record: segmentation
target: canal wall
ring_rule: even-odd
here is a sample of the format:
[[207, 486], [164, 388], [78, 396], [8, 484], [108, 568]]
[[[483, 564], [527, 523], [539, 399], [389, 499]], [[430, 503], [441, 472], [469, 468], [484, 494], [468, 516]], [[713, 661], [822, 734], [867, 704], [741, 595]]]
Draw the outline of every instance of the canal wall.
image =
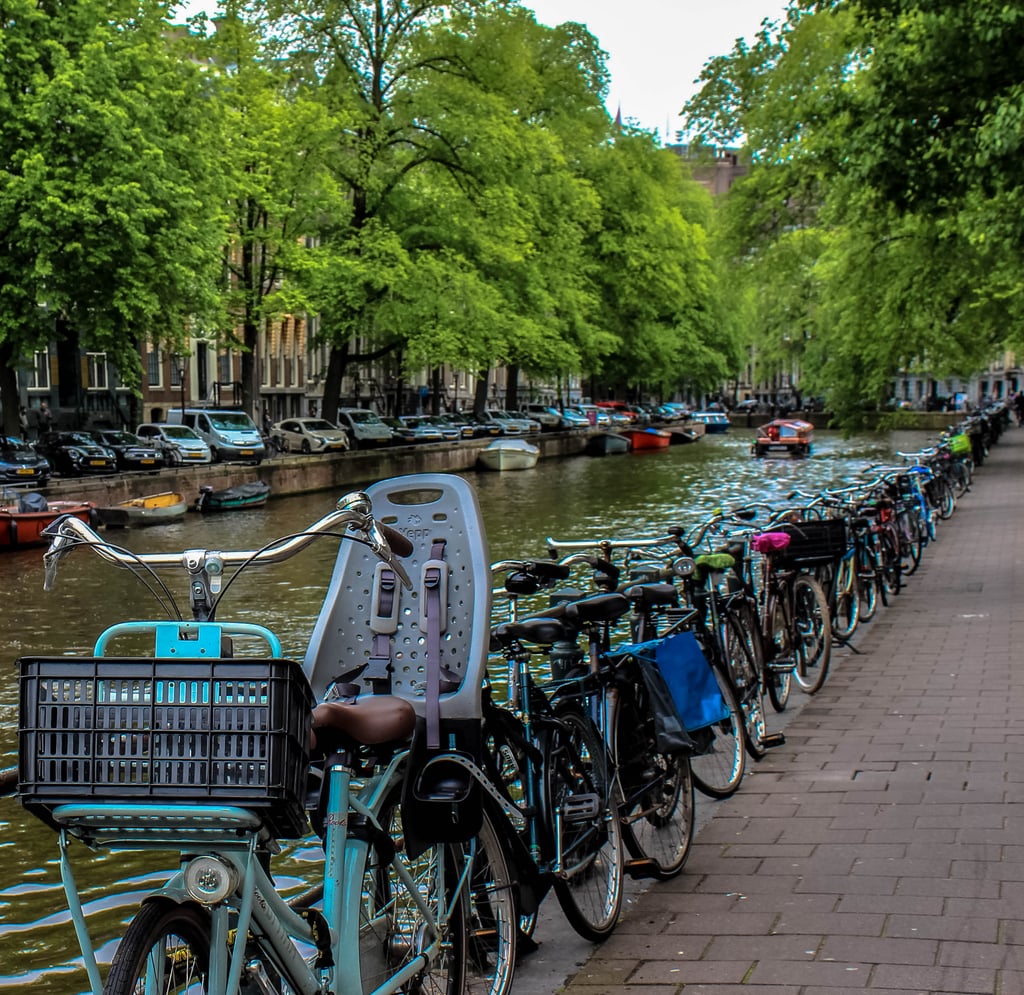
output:
[[[205, 485], [217, 490], [259, 478], [271, 486], [271, 498], [330, 490], [343, 493], [382, 479], [414, 473], [457, 473], [475, 469], [478, 452], [492, 440], [484, 439], [445, 443], [433, 443], [317, 455], [289, 455], [270, 458], [257, 466], [229, 463], [171, 468], [155, 473], [132, 472], [94, 478], [75, 478], [54, 480], [40, 492], [52, 499], [77, 498], [105, 507], [136, 497], [167, 491], [178, 491], [191, 501]], [[577, 455], [583, 452], [591, 432], [544, 433], [530, 440], [540, 447], [543, 459]]]

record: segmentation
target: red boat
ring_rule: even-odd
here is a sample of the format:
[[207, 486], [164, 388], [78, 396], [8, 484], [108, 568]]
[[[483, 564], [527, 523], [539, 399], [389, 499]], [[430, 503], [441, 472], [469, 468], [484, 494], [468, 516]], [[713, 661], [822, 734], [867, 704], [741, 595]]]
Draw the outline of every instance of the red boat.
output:
[[[17, 502], [0, 504], [0, 550], [10, 550], [44, 544], [48, 541], [41, 532], [60, 516], [70, 514], [88, 524], [95, 513], [93, 503], [77, 501], [54, 501], [48, 502], [39, 495], [24, 495]], [[29, 501], [30, 496], [41, 500]]]
[[652, 428], [640, 429], [625, 430], [622, 434], [628, 437], [633, 451], [641, 451], [662, 449], [668, 447], [672, 439], [670, 432]]

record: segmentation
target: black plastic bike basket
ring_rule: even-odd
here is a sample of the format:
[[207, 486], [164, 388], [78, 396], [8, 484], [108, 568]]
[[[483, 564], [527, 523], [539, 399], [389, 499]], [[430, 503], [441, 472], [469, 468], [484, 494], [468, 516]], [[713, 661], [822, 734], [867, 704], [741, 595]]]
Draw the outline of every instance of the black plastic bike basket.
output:
[[71, 803], [224, 804], [257, 811], [271, 832], [280, 837], [304, 835], [307, 825], [304, 811], [313, 695], [301, 668], [294, 662], [277, 659], [192, 660], [71, 658], [65, 659], [20, 659], [19, 794], [26, 808], [44, 819], [55, 806]]
[[846, 553], [848, 546], [846, 523], [841, 519], [823, 519], [782, 525], [771, 529], [772, 532], [785, 532], [791, 537], [789, 546], [774, 556], [775, 561], [781, 565], [789, 564], [803, 566], [821, 565], [840, 559]]

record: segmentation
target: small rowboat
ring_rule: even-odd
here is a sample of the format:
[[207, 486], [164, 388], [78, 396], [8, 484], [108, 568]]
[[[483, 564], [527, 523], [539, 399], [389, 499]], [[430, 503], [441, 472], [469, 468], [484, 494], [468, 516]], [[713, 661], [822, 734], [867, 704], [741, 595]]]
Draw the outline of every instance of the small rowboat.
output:
[[586, 444], [585, 450], [588, 455], [595, 456], [602, 456], [629, 452], [630, 447], [630, 441], [625, 435], [614, 433], [600, 433], [590, 437]]
[[270, 492], [270, 486], [261, 480], [254, 480], [221, 490], [215, 490], [209, 486], [203, 486], [194, 506], [195, 510], [203, 512], [217, 512], [260, 507], [265, 504]]
[[758, 428], [756, 437], [752, 447], [752, 454], [758, 457], [773, 455], [805, 456], [810, 454], [814, 430], [813, 424], [799, 419], [776, 419]]
[[69, 514], [86, 523], [91, 523], [95, 515], [95, 507], [91, 502], [71, 501], [48, 501], [40, 494], [33, 492], [22, 496], [16, 503], [0, 504], [0, 550], [11, 550], [45, 544], [49, 541], [42, 532], [59, 517]]
[[478, 461], [484, 468], [498, 471], [527, 469], [535, 466], [538, 461], [540, 453], [540, 448], [521, 438], [502, 438], [492, 442], [478, 453]]
[[135, 527], [171, 523], [184, 517], [188, 509], [188, 502], [183, 494], [176, 492], [163, 492], [125, 501], [110, 507], [97, 509], [100, 520], [108, 527]]
[[628, 430], [623, 433], [629, 438], [633, 452], [656, 450], [667, 448], [673, 439], [670, 432], [652, 428]]

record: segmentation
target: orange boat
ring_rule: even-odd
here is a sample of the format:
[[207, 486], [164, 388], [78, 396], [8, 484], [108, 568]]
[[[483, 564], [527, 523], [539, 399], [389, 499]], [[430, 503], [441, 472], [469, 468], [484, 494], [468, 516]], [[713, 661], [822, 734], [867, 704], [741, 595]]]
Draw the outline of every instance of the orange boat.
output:
[[813, 424], [799, 419], [776, 419], [758, 428], [756, 438], [752, 447], [752, 454], [758, 457], [774, 454], [805, 456], [810, 454], [814, 430]]
[[42, 536], [43, 530], [62, 515], [70, 514], [88, 524], [94, 514], [94, 507], [90, 502], [67, 501], [47, 501], [37, 494], [25, 494], [16, 502], [0, 503], [0, 550], [11, 550], [48, 543], [47, 539]]
[[630, 439], [631, 448], [634, 452], [661, 449], [668, 447], [672, 439], [671, 433], [653, 428], [644, 429], [627, 429], [622, 433]]

